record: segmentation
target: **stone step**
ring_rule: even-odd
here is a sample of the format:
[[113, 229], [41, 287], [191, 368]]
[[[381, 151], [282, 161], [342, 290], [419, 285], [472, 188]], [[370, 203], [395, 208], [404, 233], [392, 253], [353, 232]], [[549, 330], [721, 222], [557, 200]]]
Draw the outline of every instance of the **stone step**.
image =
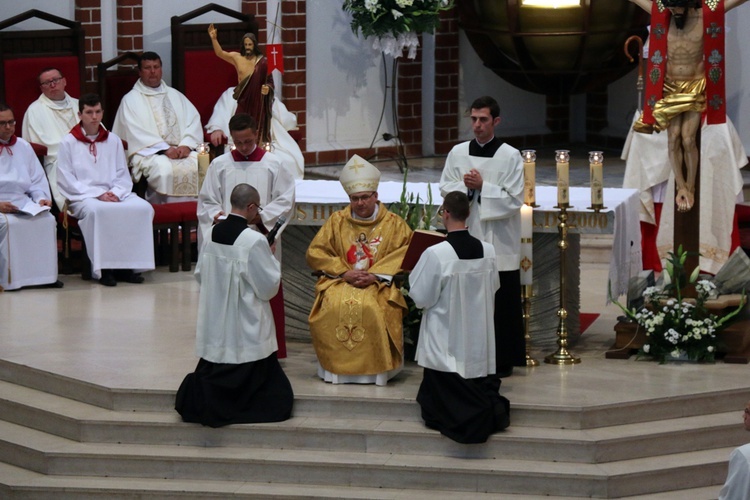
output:
[[79, 442], [274, 448], [433, 455], [437, 454], [467, 458], [512, 458], [522, 460], [549, 460], [567, 462], [598, 463], [731, 445], [743, 440], [743, 431], [737, 424], [736, 412], [677, 418], [642, 424], [629, 424], [586, 430], [527, 427], [520, 420], [482, 445], [462, 446], [427, 428], [419, 421], [361, 419], [320, 417], [295, 417], [285, 422], [249, 425], [235, 425], [218, 429], [183, 423], [176, 412], [127, 412], [108, 410], [0, 381], [0, 415], [6, 421]]
[[[9, 465], [0, 463], [0, 497], [10, 500], [17, 498], [28, 500], [79, 500], [83, 498], [130, 499], [135, 498], [181, 499], [196, 497], [203, 499], [224, 499], [228, 498], [255, 499], [281, 498], [288, 499], [303, 499], [334, 498], [342, 500], [436, 500], [464, 500], [468, 497], [467, 492], [441, 491], [430, 490], [323, 486], [280, 483], [246, 482], [239, 484], [233, 482], [130, 478], [107, 478], [80, 476], [48, 476]], [[628, 500], [702, 500], [715, 499], [719, 491], [718, 485], [656, 494], [629, 496]], [[538, 499], [539, 495], [473, 492], [469, 497], [477, 499], [529, 500]], [[572, 500], [578, 497], [560, 496], [544, 496], [548, 500]]]
[[585, 496], [607, 498], [674, 490], [677, 484], [682, 488], [706, 487], [721, 484], [726, 474], [726, 462], [732, 447], [597, 464], [589, 464], [483, 458], [468, 460], [446, 456], [421, 456], [392, 453], [364, 453], [275, 449], [215, 448], [167, 445], [97, 444], [75, 442], [6, 422], [0, 422], [0, 455], [6, 463], [50, 476], [81, 476], [212, 481], [288, 483], [372, 488], [417, 489], [547, 495]]
[[[748, 397], [747, 387], [737, 387], [719, 391], [703, 392], [651, 399], [639, 399], [613, 404], [590, 405], [532, 404], [516, 403], [517, 399], [512, 399], [512, 412], [513, 426], [543, 427], [573, 429], [590, 429], [626, 424], [733, 411], [744, 406]], [[415, 402], [416, 390], [407, 396], [389, 397], [394, 391], [380, 388], [357, 386], [348, 387], [317, 383], [295, 391], [294, 415], [298, 417], [326, 417], [335, 419], [345, 415], [348, 419], [386, 420], [422, 422], [418, 406]], [[0, 380], [110, 410], [172, 413], [174, 406], [175, 391], [131, 389], [114, 389], [96, 385], [6, 361], [0, 360]], [[418, 377], [420, 368], [410, 361], [404, 370]], [[617, 373], [617, 365], [611, 365], [612, 374]]]

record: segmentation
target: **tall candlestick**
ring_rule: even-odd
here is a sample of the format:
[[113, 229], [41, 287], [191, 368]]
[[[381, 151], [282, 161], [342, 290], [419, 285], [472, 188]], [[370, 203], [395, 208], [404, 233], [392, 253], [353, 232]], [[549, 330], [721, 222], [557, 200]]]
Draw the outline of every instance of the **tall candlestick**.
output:
[[559, 207], [567, 207], [569, 204], [569, 150], [557, 150], [555, 155], [557, 171], [557, 199]]
[[522, 285], [531, 285], [533, 280], [533, 207], [524, 204], [521, 208], [521, 251], [520, 272]]
[[536, 155], [535, 150], [524, 150], [522, 153], [524, 164], [524, 204], [531, 206], [536, 206], [535, 199], [535, 167]]
[[590, 171], [591, 199], [592, 207], [603, 207], [603, 153], [600, 151], [589, 151]]

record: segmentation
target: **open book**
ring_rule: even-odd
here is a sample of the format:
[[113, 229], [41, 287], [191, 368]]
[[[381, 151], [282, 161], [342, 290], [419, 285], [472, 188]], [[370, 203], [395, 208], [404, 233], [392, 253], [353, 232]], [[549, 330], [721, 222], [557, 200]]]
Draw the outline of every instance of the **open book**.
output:
[[446, 235], [437, 231], [427, 230], [414, 230], [411, 240], [401, 266], [402, 270], [409, 271], [413, 269], [421, 256], [425, 249], [440, 242], [445, 241]]
[[35, 216], [43, 212], [48, 211], [52, 208], [48, 206], [42, 206], [33, 201], [29, 200], [24, 206], [19, 208], [18, 212], [30, 215]]

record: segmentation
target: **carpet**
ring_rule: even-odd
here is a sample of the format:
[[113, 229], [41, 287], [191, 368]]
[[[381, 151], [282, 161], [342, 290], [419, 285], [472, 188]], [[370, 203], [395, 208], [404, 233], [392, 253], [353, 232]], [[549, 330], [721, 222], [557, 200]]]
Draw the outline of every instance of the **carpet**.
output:
[[579, 316], [580, 326], [580, 330], [583, 334], [588, 328], [599, 316], [599, 314], [593, 313], [580, 313]]

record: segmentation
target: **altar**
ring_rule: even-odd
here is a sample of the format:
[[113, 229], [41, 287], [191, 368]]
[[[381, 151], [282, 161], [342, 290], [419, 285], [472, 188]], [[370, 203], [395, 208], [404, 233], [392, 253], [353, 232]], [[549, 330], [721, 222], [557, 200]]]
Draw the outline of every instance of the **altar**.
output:
[[[586, 208], [591, 204], [590, 189], [572, 187], [570, 197], [566, 284], [566, 307], [568, 311], [568, 335], [572, 344], [580, 335], [579, 321], [580, 239], [582, 234], [612, 235], [613, 244], [609, 267], [609, 279], [613, 293], [617, 295], [626, 293], [629, 278], [641, 270], [641, 250], [638, 211], [638, 190], [632, 189], [604, 188], [605, 209], [597, 213]], [[308, 340], [307, 317], [314, 298], [314, 279], [305, 261], [305, 252], [313, 236], [331, 214], [349, 205], [348, 197], [337, 180], [298, 180], [296, 184], [296, 204], [290, 224], [282, 234], [283, 256], [282, 262], [287, 323], [287, 337]], [[539, 206], [533, 210], [533, 289], [530, 330], [534, 347], [552, 351], [556, 347], [557, 313], [559, 306], [559, 285], [558, 212], [556, 208], [557, 190], [555, 186], [536, 186], [536, 201]], [[407, 196], [420, 204], [430, 203], [436, 210], [442, 202], [438, 183], [406, 183]], [[389, 206], [402, 200], [403, 182], [380, 182], [378, 193], [379, 200]], [[602, 307], [606, 304], [607, 283], [602, 283]]]

